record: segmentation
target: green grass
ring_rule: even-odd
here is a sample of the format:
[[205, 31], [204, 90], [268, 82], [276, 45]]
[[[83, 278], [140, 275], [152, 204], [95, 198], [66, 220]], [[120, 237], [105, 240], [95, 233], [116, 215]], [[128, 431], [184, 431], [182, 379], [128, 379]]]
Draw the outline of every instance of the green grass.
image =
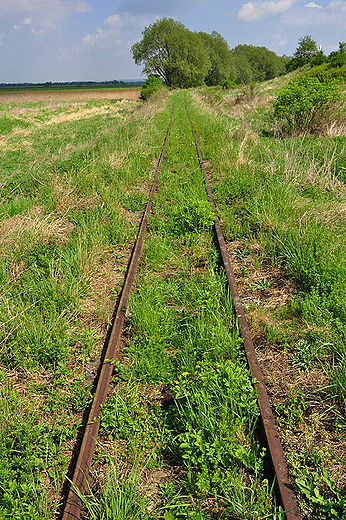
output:
[[177, 475], [159, 483], [157, 493], [151, 497], [150, 518], [164, 518], [168, 520], [187, 518], [203, 520], [215, 514], [220, 518], [248, 518], [249, 507], [253, 518], [282, 518], [264, 474], [264, 451], [253, 436], [259, 414], [255, 392], [247, 367], [230, 300], [225, 290], [225, 276], [218, 268], [218, 255], [213, 244], [211, 225], [213, 220], [195, 150], [195, 146], [183, 103], [183, 93], [174, 94], [176, 102], [175, 116], [150, 220], [143, 259], [130, 303], [130, 314], [126, 331], [128, 345], [125, 354], [130, 363], [116, 365], [114, 380], [117, 384], [109, 400], [103, 407], [102, 426], [104, 433], [115, 443], [119, 468], [135, 463], [149, 475], [142, 485], [151, 487], [150, 475], [159, 470], [168, 476], [174, 468]]
[[[7, 144], [1, 148], [0, 224], [2, 245], [0, 259], [1, 292], [0, 321], [1, 408], [3, 419], [0, 429], [0, 518], [50, 519], [59, 501], [59, 490], [65, 477], [68, 462], [83, 410], [89, 401], [92, 380], [88, 379], [88, 366], [99, 354], [112, 311], [113, 301], [121, 289], [116, 284], [100, 287], [99, 270], [108, 276], [107, 264], [114, 256], [124, 269], [123, 251], [132, 246], [138, 227], [137, 221], [132, 219], [134, 207], [127, 207], [128, 191], [151, 182], [153, 157], [159, 155], [163, 136], [153, 123], [166, 118], [154, 104], [119, 118], [112, 114], [52, 124], [48, 127], [31, 125], [31, 107], [21, 116], [28, 121], [26, 135], [9, 133]], [[55, 111], [48, 104], [45, 108], [42, 104], [37, 109], [49, 117]]]
[[[298, 422], [303, 446], [297, 450], [293, 438], [297, 429], [296, 417], [287, 415], [280, 422], [293, 475], [305, 474], [306, 482], [314, 482], [323, 497], [324, 507], [302, 491], [300, 496], [304, 514], [309, 518], [329, 518], [326, 503], [333, 504], [332, 492], [325, 483], [322, 468], [331, 469], [333, 439], [337, 442], [344, 438], [345, 423], [343, 419], [346, 401], [345, 343], [346, 321], [346, 301], [345, 297], [346, 263], [344, 205], [346, 200], [345, 179], [343, 163], [345, 136], [326, 137], [302, 136], [275, 139], [270, 104], [264, 107], [253, 100], [253, 107], [238, 105], [226, 106], [221, 93], [218, 108], [209, 102], [214, 93], [199, 95], [198, 101], [206, 102], [202, 111], [200, 104], [194, 103], [191, 109], [203, 156], [212, 162], [211, 175], [214, 195], [227, 239], [241, 241], [245, 247], [255, 244], [267, 266], [267, 274], [278, 267], [294, 288], [294, 292], [284, 306], [266, 307], [267, 318], [274, 320], [276, 329], [266, 324], [266, 333], [261, 339], [261, 349], [273, 349], [273, 343], [296, 367], [314, 374], [324, 374], [323, 385], [316, 384], [304, 389], [308, 409], [315, 396], [324, 402], [325, 411], [318, 410], [315, 415], [305, 411]], [[310, 434], [315, 428], [314, 421], [319, 421], [323, 430], [328, 432], [332, 441], [321, 444], [317, 433]], [[277, 410], [284, 406], [286, 414], [290, 414], [288, 403], [291, 399], [296, 414], [302, 410], [288, 393]], [[251, 285], [248, 289], [266, 289], [264, 277]], [[257, 306], [254, 304], [247, 308], [253, 323]], [[343, 489], [344, 479], [335, 472], [339, 485]], [[254, 270], [263, 268], [253, 257]], [[248, 270], [243, 266], [243, 276], [248, 276]], [[281, 329], [289, 330], [288, 335], [280, 333]], [[297, 454], [300, 463], [292, 462]], [[244, 119], [238, 119], [240, 112]]]
[[[90, 490], [84, 502], [84, 518], [172, 519], [283, 519], [266, 474], [266, 452], [254, 436], [259, 413], [232, 306], [213, 240], [211, 214], [181, 91], [141, 109], [114, 116], [113, 101], [82, 103], [81, 110], [109, 104], [110, 110], [90, 118], [42, 125], [56, 115], [78, 113], [79, 105], [22, 104], [26, 111], [19, 114], [17, 104], [1, 105], [2, 115], [23, 122], [25, 133], [10, 131], [3, 136], [7, 146], [1, 146], [0, 220], [2, 245], [0, 276], [2, 291], [0, 341], [0, 405], [3, 417], [0, 434], [0, 518], [49, 519], [54, 512], [83, 409], [91, 399], [90, 368], [101, 349], [114, 304], [121, 287], [121, 279], [151, 182], [153, 160], [159, 155], [174, 98], [176, 112], [150, 220], [143, 254], [127, 317], [123, 363], [116, 363], [112, 393], [103, 408], [100, 443], [91, 470], [100, 486]], [[246, 109], [241, 125], [231, 107], [230, 94], [211, 89], [207, 99], [219, 104], [220, 112], [188, 99], [204, 158], [212, 162], [211, 180], [226, 239], [240, 241], [234, 256], [259, 271], [246, 294], [264, 296], [275, 288], [268, 269], [277, 268], [294, 283], [295, 292], [288, 304], [268, 312], [270, 320], [260, 325], [264, 345], [289, 354], [292, 366], [303, 371], [325, 371], [324, 388], [289, 390], [275, 406], [287, 456], [306, 518], [324, 520], [345, 514], [341, 487], [335, 485], [326, 472], [333, 461], [330, 449], [313, 444], [320, 429], [341, 445], [345, 423], [341, 412], [346, 393], [345, 332], [346, 302], [343, 290], [345, 277], [344, 160], [345, 138], [274, 138], [268, 108]], [[327, 413], [307, 418], [312, 402], [322, 391]], [[301, 447], [292, 446], [292, 437], [302, 435]], [[280, 82], [269, 83], [271, 97]], [[238, 271], [244, 279], [250, 271], [244, 266]], [[257, 304], [248, 307], [255, 314]], [[241, 100], [236, 108], [243, 111]]]

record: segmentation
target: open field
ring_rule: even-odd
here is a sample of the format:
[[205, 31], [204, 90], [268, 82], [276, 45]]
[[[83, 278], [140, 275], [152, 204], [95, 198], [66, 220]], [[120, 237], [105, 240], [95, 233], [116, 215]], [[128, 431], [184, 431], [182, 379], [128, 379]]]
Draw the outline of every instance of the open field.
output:
[[0, 103], [17, 103], [24, 102], [29, 103], [63, 101], [85, 100], [114, 99], [122, 99], [135, 100], [139, 99], [140, 91], [140, 87], [135, 87], [131, 88], [105, 88], [69, 89], [54, 89], [38, 90], [30, 89], [14, 91], [10, 90], [4, 91], [0, 88]]
[[[88, 401], [99, 355], [114, 303], [121, 286], [122, 275], [138, 225], [138, 212], [143, 208], [153, 161], [161, 143], [161, 135], [153, 123], [153, 118], [160, 116], [160, 108], [156, 105], [133, 112], [133, 107], [128, 107], [121, 117], [113, 112], [114, 105], [111, 101], [108, 114], [65, 121], [56, 121], [49, 125], [31, 123], [31, 108], [20, 104], [9, 108], [18, 111], [28, 108], [30, 116], [24, 111], [20, 117], [25, 125], [25, 135], [10, 129], [6, 145], [0, 148], [1, 160], [1, 306], [1, 407], [4, 419], [0, 429], [0, 509], [7, 517], [28, 518], [51, 518], [54, 514], [84, 408]], [[56, 116], [54, 108], [40, 105], [39, 110], [45, 112], [47, 121]], [[70, 111], [71, 107], [64, 105], [62, 111]], [[120, 100], [117, 107], [122, 110], [123, 104]]]
[[[109, 398], [102, 409], [101, 431], [92, 465], [90, 483], [81, 518], [153, 520], [265, 519], [283, 520], [284, 516], [274, 496], [265, 447], [257, 435], [259, 411], [236, 320], [212, 234], [213, 215], [208, 201], [181, 92], [160, 93], [145, 105], [135, 98], [107, 99], [77, 99], [18, 100], [0, 104], [1, 159], [0, 226], [1, 235], [0, 274], [2, 295], [0, 309], [0, 405], [4, 418], [0, 427], [0, 517], [22, 520], [59, 518], [66, 474], [72, 477], [70, 462], [85, 411], [91, 399], [98, 364], [151, 184], [173, 102], [176, 111], [150, 219], [144, 250], [123, 331], [120, 357], [116, 364]], [[346, 462], [345, 415], [346, 258], [345, 213], [345, 136], [274, 138], [270, 107], [282, 79], [269, 82], [255, 93], [199, 88], [186, 94], [209, 175], [260, 364], [263, 371], [304, 520], [336, 520], [345, 516]]]

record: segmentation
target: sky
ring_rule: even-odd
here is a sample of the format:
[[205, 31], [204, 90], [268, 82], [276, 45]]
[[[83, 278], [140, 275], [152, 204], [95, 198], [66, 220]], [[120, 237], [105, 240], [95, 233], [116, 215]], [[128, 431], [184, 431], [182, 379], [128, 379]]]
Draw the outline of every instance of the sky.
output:
[[292, 55], [296, 48], [300, 37], [310, 34], [327, 54], [337, 49], [339, 41], [346, 41], [346, 0], [257, 0], [253, 1], [233, 0], [20, 0], [0, 0], [0, 83], [90, 80], [136, 79], [141, 77], [141, 67], [135, 66], [130, 50], [133, 43], [140, 40], [143, 29], [161, 17], [172, 17], [182, 22], [190, 30], [210, 32], [216, 30], [227, 40], [231, 48], [241, 43], [264, 46], [280, 55]]

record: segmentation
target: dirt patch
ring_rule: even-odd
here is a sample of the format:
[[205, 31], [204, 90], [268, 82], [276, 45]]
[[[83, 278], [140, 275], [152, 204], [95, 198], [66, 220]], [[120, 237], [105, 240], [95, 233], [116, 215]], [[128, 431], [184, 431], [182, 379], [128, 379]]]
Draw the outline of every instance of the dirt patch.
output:
[[237, 240], [227, 244], [227, 249], [230, 257], [237, 281], [239, 294], [245, 306], [247, 306], [252, 302], [256, 304], [262, 303], [274, 309], [280, 305], [284, 305], [294, 294], [294, 286], [279, 268], [276, 269], [269, 265], [262, 257], [262, 251], [260, 245], [254, 242], [249, 244], [241, 240]]
[[42, 102], [62, 100], [70, 101], [77, 100], [114, 99], [121, 99], [138, 100], [140, 95], [141, 89], [139, 88], [133, 88], [129, 89], [103, 89], [93, 90], [53, 91], [46, 90], [40, 91], [35, 91], [31, 90], [8, 93], [9, 92], [4, 93], [0, 92], [0, 103], [25, 102]]

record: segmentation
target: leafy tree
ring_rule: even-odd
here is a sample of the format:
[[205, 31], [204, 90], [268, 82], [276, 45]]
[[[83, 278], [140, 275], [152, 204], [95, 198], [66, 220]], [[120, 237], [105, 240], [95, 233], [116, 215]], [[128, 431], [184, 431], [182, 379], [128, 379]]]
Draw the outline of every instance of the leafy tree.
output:
[[248, 83], [252, 81], [262, 81], [272, 79], [285, 71], [285, 58], [281, 58], [275, 54], [275, 52], [269, 50], [265, 47], [259, 47], [251, 45], [237, 45], [233, 51], [236, 64], [237, 78], [237, 83]]
[[231, 51], [226, 41], [218, 32], [214, 31], [210, 34], [203, 32], [196, 33], [189, 30], [180, 22], [170, 18], [161, 18], [144, 29], [142, 40], [134, 44], [131, 49], [136, 65], [144, 65], [143, 74], [158, 76], [170, 87], [188, 87], [202, 84], [213, 85], [222, 84], [227, 80], [238, 83], [247, 83], [270, 79], [282, 73], [287, 57], [281, 58], [264, 47], [257, 47], [250, 45], [239, 45]]
[[345, 65], [346, 65], [346, 42], [339, 42], [339, 47], [338, 51], [331, 52], [327, 59], [328, 63], [330, 67], [341, 67]]
[[296, 60], [298, 67], [301, 67], [307, 63], [318, 53], [318, 49], [317, 44], [313, 38], [307, 35], [308, 36], [304, 36], [298, 40], [298, 46], [293, 56]]
[[137, 65], [144, 64], [143, 73], [148, 75], [153, 74], [160, 76], [169, 87], [188, 87], [202, 83], [207, 75], [211, 67], [210, 59], [207, 51], [201, 43], [201, 39], [199, 35], [186, 29], [182, 23], [170, 18], [162, 18], [145, 28], [142, 33], [143, 37], [141, 41], [133, 45], [131, 49], [134, 60]]
[[206, 85], [217, 85], [222, 84], [226, 79], [235, 78], [235, 64], [227, 42], [218, 32], [214, 31], [210, 34], [201, 31], [199, 35], [205, 48], [209, 54], [210, 64], [210, 68], [205, 79]]
[[323, 50], [321, 50], [311, 59], [310, 64], [311, 67], [321, 65], [326, 62], [327, 58], [324, 54]]
[[233, 50], [234, 61], [235, 65], [236, 79], [236, 83], [245, 84], [249, 84], [253, 79], [253, 75], [250, 63], [245, 54]]

